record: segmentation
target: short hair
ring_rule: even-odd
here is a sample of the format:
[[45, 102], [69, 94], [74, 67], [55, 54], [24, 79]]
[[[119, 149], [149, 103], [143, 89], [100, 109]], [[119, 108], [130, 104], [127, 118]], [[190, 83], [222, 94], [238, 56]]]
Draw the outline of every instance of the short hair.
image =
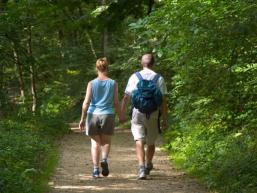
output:
[[99, 58], [96, 62], [96, 69], [101, 72], [105, 72], [108, 71], [108, 65], [109, 65], [106, 57], [102, 57], [104, 58]]
[[155, 62], [153, 54], [149, 53], [145, 54], [144, 54], [141, 59], [141, 64], [145, 67], [149, 67], [153, 66], [154, 62]]

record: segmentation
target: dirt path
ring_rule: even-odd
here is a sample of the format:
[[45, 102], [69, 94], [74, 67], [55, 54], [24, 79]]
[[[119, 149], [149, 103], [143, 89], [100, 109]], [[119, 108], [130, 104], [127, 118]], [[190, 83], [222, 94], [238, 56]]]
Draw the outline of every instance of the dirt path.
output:
[[73, 132], [65, 136], [62, 140], [61, 145], [61, 153], [58, 166], [54, 175], [49, 183], [51, 187], [50, 193], [89, 193], [93, 192], [98, 193], [149, 193], [207, 193], [208, 191], [197, 183], [197, 182], [171, 167], [169, 163], [168, 156], [158, 148], [156, 150], [156, 155], [154, 159], [154, 167], [148, 180], [136, 180], [137, 174], [137, 163], [134, 148], [134, 144], [133, 139], [129, 130], [116, 130], [115, 136], [113, 138], [112, 147], [109, 159], [110, 171], [110, 176], [98, 179], [91, 179], [91, 173], [92, 167], [90, 153], [90, 139], [81, 133]]

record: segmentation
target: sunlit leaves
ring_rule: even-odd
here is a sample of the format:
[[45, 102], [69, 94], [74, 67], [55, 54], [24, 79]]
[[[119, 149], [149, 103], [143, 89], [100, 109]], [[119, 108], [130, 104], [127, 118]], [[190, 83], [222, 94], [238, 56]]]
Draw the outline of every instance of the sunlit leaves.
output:
[[92, 10], [91, 15], [95, 17], [99, 16], [101, 14], [109, 8], [109, 6], [107, 5], [103, 5], [98, 7], [93, 11]]

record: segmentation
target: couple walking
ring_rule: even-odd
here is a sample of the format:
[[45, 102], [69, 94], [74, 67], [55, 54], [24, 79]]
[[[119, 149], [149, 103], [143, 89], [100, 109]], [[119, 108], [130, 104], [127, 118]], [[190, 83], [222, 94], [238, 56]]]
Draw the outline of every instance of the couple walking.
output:
[[[141, 60], [142, 70], [134, 74], [129, 78], [121, 104], [120, 104], [118, 96], [118, 83], [108, 77], [108, 62], [106, 58], [99, 58], [96, 63], [96, 68], [98, 75], [96, 78], [88, 83], [86, 95], [82, 107], [82, 112], [79, 126], [81, 130], [85, 127], [86, 133], [91, 139], [91, 155], [93, 163], [93, 168], [92, 177], [96, 178], [100, 176], [100, 171], [99, 166], [101, 166], [101, 172], [103, 176], [108, 176], [109, 172], [108, 161], [108, 155], [110, 151], [111, 142], [111, 138], [114, 132], [115, 120], [114, 106], [115, 110], [119, 117], [121, 123], [126, 121], [126, 117], [125, 113], [131, 100], [133, 108], [131, 119], [131, 130], [135, 141], [136, 153], [139, 167], [138, 174], [138, 179], [146, 179], [147, 176], [153, 168], [153, 164], [152, 162], [155, 151], [155, 142], [158, 136], [160, 127], [160, 114], [162, 119], [161, 123], [163, 129], [167, 128], [167, 105], [165, 97], [167, 90], [163, 77], [153, 71], [154, 62], [154, 58], [152, 54], [144, 54]], [[145, 143], [147, 147], [145, 151]]]

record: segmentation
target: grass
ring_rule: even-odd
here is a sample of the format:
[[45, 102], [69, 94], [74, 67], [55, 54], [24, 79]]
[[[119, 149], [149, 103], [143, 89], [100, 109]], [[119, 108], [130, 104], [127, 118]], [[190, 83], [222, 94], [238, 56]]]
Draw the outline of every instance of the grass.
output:
[[54, 172], [59, 160], [59, 150], [57, 146], [57, 144], [53, 144], [55, 145], [52, 145], [52, 149], [49, 150], [46, 160], [47, 160], [44, 167], [42, 168], [42, 172], [38, 178], [38, 184], [36, 188], [37, 192], [39, 193], [43, 193], [48, 192], [50, 188], [49, 183], [50, 178]]

